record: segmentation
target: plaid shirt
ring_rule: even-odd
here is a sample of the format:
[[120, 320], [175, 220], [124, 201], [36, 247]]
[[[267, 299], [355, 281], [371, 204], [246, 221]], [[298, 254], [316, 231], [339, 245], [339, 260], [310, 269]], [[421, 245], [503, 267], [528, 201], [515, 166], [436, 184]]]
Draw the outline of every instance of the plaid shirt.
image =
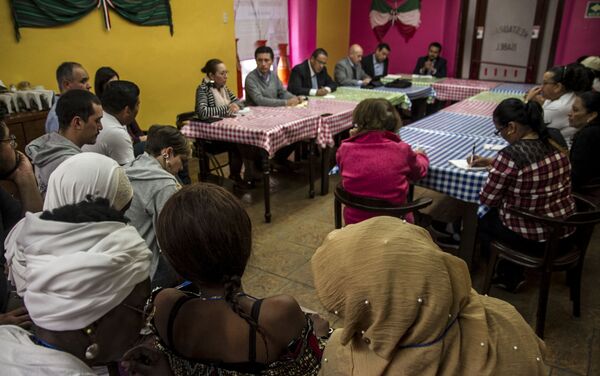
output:
[[[572, 214], [575, 210], [575, 202], [571, 196], [570, 163], [567, 156], [554, 149], [540, 140], [520, 140], [499, 152], [493, 163], [486, 183], [480, 195], [481, 204], [499, 208], [499, 212], [502, 223], [508, 228], [526, 238], [537, 241], [544, 241], [549, 239], [549, 229], [536, 223], [508, 213], [507, 208], [513, 207], [545, 216], [563, 218]], [[570, 235], [575, 229], [565, 228], [561, 236]]]

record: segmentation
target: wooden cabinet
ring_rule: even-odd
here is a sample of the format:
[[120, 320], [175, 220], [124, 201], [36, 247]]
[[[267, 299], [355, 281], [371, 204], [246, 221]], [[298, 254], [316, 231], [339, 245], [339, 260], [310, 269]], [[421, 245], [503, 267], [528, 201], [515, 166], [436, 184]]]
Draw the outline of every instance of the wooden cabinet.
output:
[[10, 133], [15, 135], [18, 144], [17, 149], [23, 152], [26, 145], [33, 140], [41, 135], [45, 134], [45, 124], [48, 111], [37, 111], [35, 112], [26, 112], [13, 114], [6, 117], [5, 122], [9, 129]]

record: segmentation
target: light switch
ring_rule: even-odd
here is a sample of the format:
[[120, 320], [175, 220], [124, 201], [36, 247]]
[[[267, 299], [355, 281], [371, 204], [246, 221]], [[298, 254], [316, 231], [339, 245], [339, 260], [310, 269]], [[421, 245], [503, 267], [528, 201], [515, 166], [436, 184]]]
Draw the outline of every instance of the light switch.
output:
[[223, 23], [226, 24], [228, 23], [228, 16], [227, 12], [223, 12]]

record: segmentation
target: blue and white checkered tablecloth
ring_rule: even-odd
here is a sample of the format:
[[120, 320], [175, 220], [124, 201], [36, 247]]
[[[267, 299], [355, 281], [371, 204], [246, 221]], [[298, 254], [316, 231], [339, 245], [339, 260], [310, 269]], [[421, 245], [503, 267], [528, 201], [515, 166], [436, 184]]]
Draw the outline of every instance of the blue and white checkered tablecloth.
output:
[[434, 131], [439, 133], [488, 137], [501, 140], [499, 137], [494, 136], [495, 127], [491, 118], [487, 117], [441, 111], [410, 124], [405, 128], [417, 128], [423, 130]]
[[519, 95], [523, 95], [526, 93], [532, 88], [536, 86], [535, 84], [515, 83], [503, 83], [492, 89], [489, 91], [496, 92], [500, 92]]
[[435, 96], [435, 93], [431, 86], [418, 86], [414, 85], [407, 88], [396, 88], [380, 87], [376, 89], [378, 90], [394, 92], [400, 92], [406, 94], [410, 100], [412, 100], [431, 97]]
[[414, 148], [420, 147], [426, 150], [430, 163], [428, 175], [423, 179], [417, 182], [418, 185], [435, 190], [464, 201], [475, 203], [479, 203], [479, 194], [487, 179], [488, 171], [474, 171], [461, 169], [449, 163], [449, 160], [460, 159], [465, 159], [469, 157], [475, 143], [475, 153], [481, 156], [492, 157], [498, 152], [483, 149], [484, 144], [505, 144], [501, 139], [493, 137], [487, 137], [453, 134], [431, 131], [410, 127], [403, 127], [400, 132], [401, 139], [409, 144]]

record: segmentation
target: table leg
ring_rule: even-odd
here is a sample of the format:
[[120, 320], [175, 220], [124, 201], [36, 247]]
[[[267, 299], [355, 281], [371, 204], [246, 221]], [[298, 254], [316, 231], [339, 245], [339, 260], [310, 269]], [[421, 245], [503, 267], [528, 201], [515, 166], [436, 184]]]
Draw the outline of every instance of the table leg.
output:
[[264, 215], [266, 224], [271, 222], [270, 201], [270, 172], [269, 155], [265, 150], [261, 150], [261, 155], [263, 172], [264, 198], [265, 213]]
[[206, 153], [203, 139], [197, 139], [195, 143], [197, 155], [199, 160], [199, 166], [198, 181], [207, 182], [210, 171], [208, 155]]
[[309, 158], [309, 196], [311, 199], [315, 197], [315, 190], [314, 186], [315, 186], [314, 182], [315, 178], [314, 173], [315, 146], [315, 139], [311, 139], [309, 142], [308, 146]]
[[458, 256], [466, 262], [470, 271], [473, 267], [473, 257], [475, 250], [475, 243], [476, 239], [478, 222], [477, 221], [477, 205], [472, 203], [464, 205], [464, 210], [462, 218], [463, 224], [460, 247]]
[[330, 147], [326, 147], [321, 149], [321, 156], [322, 154], [321, 163], [321, 167], [320, 171], [321, 175], [321, 195], [327, 195], [329, 187], [329, 161]]

